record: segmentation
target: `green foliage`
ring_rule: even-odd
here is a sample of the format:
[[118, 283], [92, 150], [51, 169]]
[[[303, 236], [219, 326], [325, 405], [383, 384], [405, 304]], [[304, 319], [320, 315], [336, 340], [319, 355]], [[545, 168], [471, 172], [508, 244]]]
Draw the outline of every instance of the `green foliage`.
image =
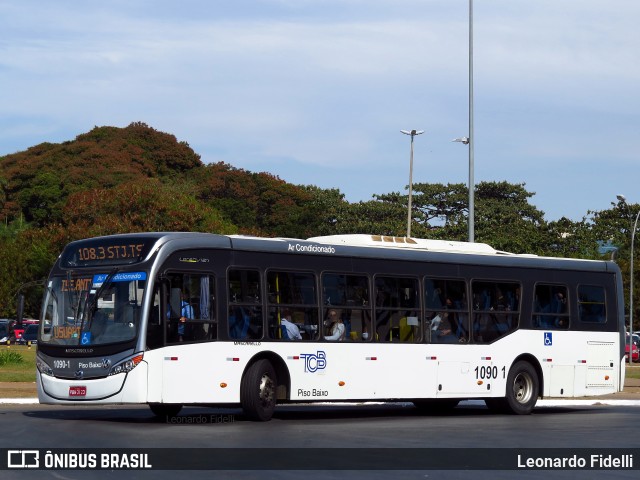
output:
[[[35, 382], [36, 363], [35, 361], [36, 349], [18, 345], [13, 345], [9, 347], [5, 346], [0, 346], [0, 357], [10, 358], [14, 360], [4, 364], [0, 361], [0, 382]], [[19, 356], [20, 360], [16, 361]]]
[[0, 168], [6, 180], [0, 200], [4, 203], [2, 212], [5, 219], [12, 220], [23, 214], [27, 222], [32, 222], [37, 226], [42, 226], [60, 221], [64, 207], [70, 195], [93, 188], [109, 188], [142, 178], [178, 175], [189, 170], [203, 166], [198, 155], [184, 142], [178, 142], [174, 136], [159, 132], [141, 123], [133, 123], [126, 128], [98, 127], [86, 134], [80, 135], [75, 140], [58, 144], [43, 143], [22, 152], [0, 157]]
[[2, 350], [0, 353], [0, 366], [15, 364], [19, 364], [24, 363], [23, 357], [17, 352], [9, 350]]
[[194, 196], [183, 190], [180, 185], [166, 184], [157, 179], [146, 179], [122, 184], [112, 189], [95, 189], [77, 193], [71, 196], [64, 213], [64, 224], [72, 238], [80, 238], [129, 232], [160, 231], [194, 231], [224, 233], [236, 233], [235, 227], [221, 217], [218, 211], [197, 201]]
[[[527, 191], [523, 185], [515, 185], [504, 182], [481, 182], [476, 187], [474, 194], [475, 207], [474, 211], [475, 241], [491, 244], [495, 248], [516, 253], [527, 253], [543, 251], [548, 243], [544, 232], [545, 224], [542, 212], [530, 205], [528, 199], [534, 195]], [[416, 237], [465, 241], [468, 237], [468, 188], [463, 184], [432, 184], [416, 183], [412, 197], [412, 222], [411, 235]], [[376, 200], [356, 207], [367, 219], [363, 229], [373, 232], [401, 236], [406, 234], [406, 212], [409, 196], [395, 193], [381, 195], [375, 195]]]
[[312, 203], [313, 195], [303, 188], [288, 184], [279, 178], [267, 173], [253, 173], [222, 163], [216, 163], [199, 170], [190, 172], [189, 178], [194, 186], [198, 200], [217, 209], [244, 233], [249, 234], [300, 238], [313, 234], [313, 225], [308, 223], [313, 208]]

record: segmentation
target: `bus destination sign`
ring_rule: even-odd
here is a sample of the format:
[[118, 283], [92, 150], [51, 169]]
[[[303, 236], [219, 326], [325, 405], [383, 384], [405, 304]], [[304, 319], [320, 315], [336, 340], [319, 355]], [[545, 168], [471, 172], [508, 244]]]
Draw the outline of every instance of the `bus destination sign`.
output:
[[62, 267], [84, 267], [102, 265], [125, 265], [137, 263], [144, 259], [155, 242], [154, 239], [136, 238], [129, 241], [122, 239], [99, 238], [85, 241], [74, 242], [67, 247], [62, 254], [61, 263]]

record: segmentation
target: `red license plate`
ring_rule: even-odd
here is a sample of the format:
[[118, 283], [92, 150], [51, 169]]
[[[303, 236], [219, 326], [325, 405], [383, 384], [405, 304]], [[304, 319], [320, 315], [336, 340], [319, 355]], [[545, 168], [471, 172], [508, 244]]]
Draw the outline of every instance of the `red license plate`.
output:
[[69, 388], [69, 396], [72, 397], [77, 397], [86, 396], [87, 392], [87, 390], [85, 386], [72, 386], [70, 387]]

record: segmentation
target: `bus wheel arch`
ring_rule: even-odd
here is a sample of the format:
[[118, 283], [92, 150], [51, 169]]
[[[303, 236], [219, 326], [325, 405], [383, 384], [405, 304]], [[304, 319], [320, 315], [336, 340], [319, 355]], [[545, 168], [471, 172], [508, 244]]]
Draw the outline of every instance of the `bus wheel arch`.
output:
[[290, 382], [290, 375], [284, 362], [279, 356], [272, 352], [264, 352], [254, 357], [248, 363], [242, 376], [240, 388], [240, 400], [243, 410], [249, 419], [259, 421], [269, 421], [273, 414], [277, 400], [288, 399]]
[[525, 354], [515, 359], [508, 371], [506, 382], [505, 396], [498, 398], [489, 398], [484, 401], [490, 409], [498, 411], [521, 415], [530, 414], [535, 406], [538, 399], [542, 396], [543, 388], [543, 374], [539, 363], [535, 357]]

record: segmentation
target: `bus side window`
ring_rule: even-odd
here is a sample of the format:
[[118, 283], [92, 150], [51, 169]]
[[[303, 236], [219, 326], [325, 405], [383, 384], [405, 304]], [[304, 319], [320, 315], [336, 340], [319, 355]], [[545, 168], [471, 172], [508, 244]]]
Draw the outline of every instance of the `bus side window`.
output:
[[171, 273], [166, 274], [168, 298], [165, 305], [160, 305], [160, 314], [166, 324], [167, 343], [208, 341], [217, 339], [217, 321], [215, 315], [215, 278], [210, 275], [195, 273]]
[[581, 322], [590, 323], [598, 323], [602, 324], [606, 323], [606, 300], [604, 287], [592, 285], [578, 285], [578, 300], [579, 318]]
[[418, 319], [420, 308], [419, 282], [417, 278], [405, 277], [387, 277], [379, 276], [375, 278], [376, 294], [376, 337], [378, 341], [401, 342], [416, 342], [420, 340], [420, 323]]
[[290, 328], [299, 330], [300, 335], [303, 340], [317, 340], [319, 336], [319, 320], [317, 296], [316, 278], [313, 273], [301, 272], [292, 272], [269, 270], [266, 276], [268, 298], [268, 334], [271, 339], [288, 339], [282, 327], [282, 320], [286, 315], [295, 326]]
[[454, 343], [463, 344], [469, 342], [469, 314], [466, 290], [466, 282], [462, 280], [457, 280], [425, 278], [426, 321], [425, 325], [426, 339], [432, 343]]
[[245, 270], [235, 269], [228, 272], [228, 328], [227, 333], [231, 339], [242, 340], [250, 339], [254, 340], [263, 338], [263, 320], [260, 279], [260, 272], [253, 270]]
[[519, 283], [513, 282], [491, 282], [473, 281], [472, 285], [473, 301], [473, 338], [476, 343], [489, 343], [515, 330], [519, 324], [520, 300], [521, 287]]
[[[321, 280], [322, 290], [322, 302], [324, 306], [324, 324], [329, 310], [334, 309], [338, 312], [345, 330], [345, 341], [369, 341], [372, 335], [369, 276], [356, 274], [324, 273]], [[331, 335], [327, 329], [328, 325], [324, 325], [324, 336]]]
[[568, 304], [568, 289], [565, 285], [536, 284], [533, 307], [533, 323], [534, 327], [546, 329], [568, 329], [570, 318]]

